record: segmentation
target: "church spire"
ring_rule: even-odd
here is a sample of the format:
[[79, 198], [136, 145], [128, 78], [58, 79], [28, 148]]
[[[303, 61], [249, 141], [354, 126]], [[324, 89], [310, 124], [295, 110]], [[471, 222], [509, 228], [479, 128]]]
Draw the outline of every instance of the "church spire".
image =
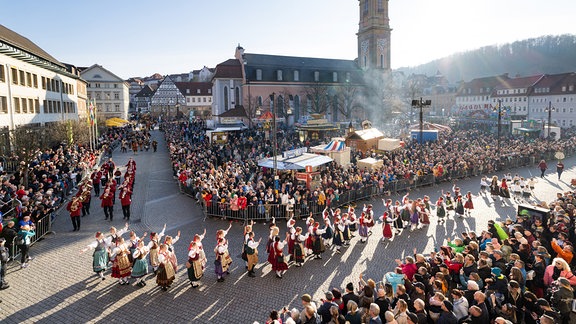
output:
[[363, 69], [377, 69], [390, 70], [390, 52], [391, 46], [390, 39], [392, 30], [389, 25], [388, 8], [388, 0], [359, 0], [360, 18], [358, 35], [358, 64]]

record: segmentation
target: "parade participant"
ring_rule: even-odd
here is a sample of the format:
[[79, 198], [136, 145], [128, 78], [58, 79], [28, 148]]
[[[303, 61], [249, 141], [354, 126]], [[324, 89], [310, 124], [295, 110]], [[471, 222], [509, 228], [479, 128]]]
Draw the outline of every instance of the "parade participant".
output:
[[358, 221], [358, 232], [360, 236], [360, 243], [365, 243], [368, 237], [368, 229], [366, 217], [367, 217], [365, 213], [363, 212], [362, 212]]
[[363, 211], [365, 214], [365, 223], [367, 227], [367, 236], [372, 233], [371, 228], [375, 225], [373, 208], [372, 204], [367, 204], [369, 205], [364, 205]]
[[161, 244], [159, 248], [158, 257], [159, 264], [156, 278], [156, 282], [158, 286], [160, 286], [163, 291], [167, 291], [171, 286], [175, 278], [175, 271], [170, 260], [169, 253], [166, 244]]
[[487, 191], [485, 190], [490, 186], [488, 182], [487, 183], [487, 178], [484, 176], [483, 176], [480, 181], [480, 194], [484, 195], [483, 194]]
[[392, 225], [396, 220], [396, 219], [390, 217], [388, 212], [384, 212], [382, 218], [381, 216], [382, 226], [383, 236], [382, 240], [383, 244], [386, 240], [390, 240], [393, 238]]
[[105, 280], [104, 273], [107, 269], [109, 260], [109, 251], [112, 244], [112, 238], [113, 237], [109, 236], [105, 238], [103, 233], [97, 232], [95, 235], [96, 240], [90, 244], [85, 248], [80, 251], [83, 253], [90, 249], [94, 249], [93, 258], [93, 271], [102, 279], [100, 280]]
[[197, 247], [201, 250], [203, 250], [203, 246], [202, 241], [204, 238], [206, 234], [206, 229], [204, 229], [203, 234], [195, 234], [194, 237], [189, 246], [189, 249], [191, 249], [193, 243], [196, 243]]
[[152, 141], [153, 152], [157, 152], [158, 142], [155, 140]]
[[192, 241], [188, 253], [188, 260], [186, 264], [188, 277], [190, 281], [192, 287], [195, 288], [199, 286], [198, 281], [202, 278], [205, 269], [205, 265], [202, 261], [205, 257], [202, 248], [199, 246], [197, 241]]
[[438, 218], [437, 223], [439, 224], [442, 222], [443, 225], [445, 222], [446, 211], [445, 206], [444, 199], [441, 195], [437, 200], [436, 205], [436, 215]]
[[[138, 244], [141, 240], [136, 234], [134, 231], [130, 231], [129, 236], [129, 238], [127, 244], [129, 251], [129, 258], [132, 264], [134, 263], [133, 254], [138, 247]], [[142, 238], [146, 237], [147, 233], [145, 232], [142, 236]]]
[[254, 233], [250, 231], [246, 247], [246, 252], [248, 260], [248, 276], [251, 277], [256, 277], [254, 270], [255, 265], [258, 263], [258, 246], [261, 241], [261, 237], [257, 243], [254, 239]]
[[172, 263], [174, 269], [176, 272], [178, 268], [177, 264], [177, 260], [175, 252], [174, 245], [179, 240], [180, 236], [180, 232], [179, 230], [176, 236], [177, 237], [166, 236], [164, 243], [167, 247], [168, 252], [168, 256], [170, 260]]
[[418, 204], [419, 210], [419, 221], [423, 226], [427, 226], [430, 224], [429, 213], [429, 205], [427, 209], [425, 200], [419, 199], [416, 201], [420, 204]]
[[[356, 216], [355, 212], [355, 208], [350, 207], [348, 213], [345, 213], [346, 217], [345, 225], [348, 227], [349, 234], [349, 238], [347, 240], [351, 239], [355, 235], [351, 232], [356, 232], [358, 229], [358, 219]], [[345, 217], [341, 218], [344, 219], [344, 218]]]
[[318, 259], [322, 259], [321, 253], [322, 254], [325, 250], [325, 248], [322, 236], [325, 232], [325, 230], [320, 228], [319, 226], [320, 226], [319, 222], [315, 222], [313, 230], [313, 249], [314, 258]]
[[341, 248], [344, 244], [344, 234], [345, 227], [340, 218], [338, 216], [335, 220], [334, 225], [334, 235], [333, 242], [336, 247], [336, 253], [341, 253]]
[[271, 264], [275, 263], [274, 262], [274, 257], [275, 259], [273, 245], [274, 245], [275, 239], [279, 234], [279, 228], [275, 226], [274, 226], [270, 228], [270, 230], [266, 247], [266, 251], [268, 254], [267, 261]]
[[128, 187], [124, 187], [120, 192], [120, 200], [122, 208], [123, 215], [123, 219], [129, 221], [131, 216], [130, 212], [131, 200], [131, 191]]
[[250, 223], [245, 226], [244, 225], [243, 240], [243, 248], [241, 256], [241, 258], [245, 261], [246, 265], [246, 269], [248, 269], [248, 261], [246, 251], [246, 245], [249, 238], [249, 233], [252, 232], [253, 220], [251, 220]]
[[100, 187], [102, 175], [103, 175], [101, 171], [100, 170], [97, 170], [93, 171], [90, 177], [92, 181], [92, 185], [94, 189], [95, 195], [96, 196], [100, 196]]
[[303, 242], [305, 242], [309, 235], [307, 232], [306, 235], [302, 235], [302, 228], [300, 227], [296, 227], [294, 237], [294, 252], [293, 259], [296, 265], [296, 267], [301, 267], [305, 260], [305, 255]]
[[69, 211], [73, 226], [73, 231], [79, 231], [80, 229], [80, 219], [82, 208], [82, 202], [81, 202], [79, 197], [73, 197], [72, 199], [67, 205], [66, 209]]
[[81, 186], [79, 189], [79, 195], [80, 201], [82, 204], [82, 217], [87, 216], [85, 215], [90, 215], [91, 195], [90, 191], [92, 186], [91, 186], [87, 184], [86, 186]]
[[[273, 245], [272, 244], [273, 249], [274, 259], [272, 265], [272, 270], [276, 272], [276, 277], [281, 279], [283, 275], [287, 270], [288, 266], [285, 261], [284, 256], [283, 249], [287, 242], [286, 240], [280, 241], [280, 237], [276, 235]], [[288, 238], [288, 232], [286, 236]]]
[[356, 227], [357, 221], [355, 220], [354, 222], [350, 221], [348, 213], [344, 213], [342, 216], [342, 223], [344, 226], [343, 235], [344, 241], [343, 246], [348, 246], [350, 241], [353, 236], [350, 230], [350, 226]]
[[120, 229], [122, 230], [117, 230], [114, 226], [110, 227], [110, 231], [109, 229], [112, 244], [115, 245], [117, 240], [125, 233], [128, 231], [128, 223], [126, 223], [124, 228]]
[[471, 216], [471, 210], [475, 209], [474, 208], [473, 200], [472, 199], [472, 195], [470, 191], [469, 190], [466, 194], [466, 200], [464, 206], [466, 215]]
[[541, 160], [538, 165], [539, 170], [540, 168], [541, 174], [541, 178], [544, 178], [545, 172], [547, 169], [547, 165], [545, 161], [546, 160]]
[[296, 222], [293, 218], [289, 218], [288, 222], [287, 223], [287, 232], [290, 234], [288, 238], [288, 249], [289, 261], [293, 260], [294, 251], [295, 239], [295, 235], [296, 231], [294, 226]]
[[120, 183], [121, 181], [121, 177], [122, 173], [119, 168], [115, 168], [117, 169], [115, 170], [113, 176], [114, 174], [114, 178], [117, 183]]
[[560, 160], [558, 160], [556, 167], [557, 174], [558, 176], [558, 180], [562, 179], [561, 178], [561, 176], [564, 170], [564, 165], [562, 161]]
[[325, 231], [322, 237], [324, 240], [325, 246], [329, 247], [332, 243], [332, 241], [334, 234], [334, 230], [330, 220], [330, 217], [325, 217], [324, 220], [324, 229]]
[[509, 189], [507, 183], [507, 181], [504, 177], [501, 181], [500, 190], [500, 196], [503, 198], [501, 202], [502, 202], [502, 206], [506, 206], [504, 198], [505, 199], [506, 199], [510, 198], [510, 194]]
[[110, 258], [112, 262], [112, 270], [111, 277], [119, 279], [119, 285], [127, 285], [130, 283], [128, 278], [131, 274], [132, 269], [130, 261], [128, 257], [129, 251], [128, 247], [127, 247], [123, 238], [120, 236], [116, 242], [116, 246], [111, 249], [111, 253]]
[[313, 229], [315, 221], [314, 220], [311, 216], [307, 218], [306, 222], [307, 230], [307, 235], [308, 233], [307, 239], [304, 244], [306, 254], [310, 254], [312, 250], [313, 242]]
[[218, 278], [217, 281], [222, 283], [224, 280], [224, 276], [229, 273], [229, 267], [232, 262], [231, 258], [228, 251], [228, 245], [227, 241], [224, 236], [226, 236], [221, 234], [217, 234], [217, 244], [214, 250], [215, 255], [216, 253], [215, 266], [215, 272]]
[[150, 256], [150, 263], [153, 269], [154, 274], [156, 275], [158, 271], [158, 267], [160, 262], [158, 258], [159, 254], [160, 239], [164, 236], [164, 234], [166, 227], [166, 223], [163, 228], [162, 232], [158, 233], [152, 232], [150, 235], [150, 241], [147, 246]]
[[461, 218], [464, 216], [465, 210], [464, 212], [464, 207], [462, 199], [462, 194], [461, 196], [460, 194], [456, 196], [456, 200], [455, 215]]
[[113, 222], [113, 200], [114, 196], [109, 187], [104, 188], [104, 193], [100, 196], [101, 202], [101, 207], [103, 208], [105, 216], [105, 220], [111, 219], [109, 220]]
[[402, 207], [400, 204], [400, 201], [397, 200], [391, 208], [391, 216], [394, 220], [395, 218], [394, 226], [396, 234], [399, 234], [403, 228], [403, 221], [401, 217]]
[[410, 229], [411, 233], [414, 229], [419, 229], [419, 206], [417, 205], [417, 201], [413, 200], [415, 201], [411, 201], [410, 208]]

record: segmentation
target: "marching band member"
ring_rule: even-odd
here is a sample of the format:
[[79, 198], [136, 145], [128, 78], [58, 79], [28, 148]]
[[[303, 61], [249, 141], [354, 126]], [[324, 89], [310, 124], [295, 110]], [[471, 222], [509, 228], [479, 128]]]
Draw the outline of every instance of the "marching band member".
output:
[[67, 210], [69, 211], [73, 226], [73, 231], [79, 231], [80, 229], [80, 217], [82, 209], [82, 201], [81, 203], [80, 197], [76, 196], [72, 198], [72, 199], [67, 205]]

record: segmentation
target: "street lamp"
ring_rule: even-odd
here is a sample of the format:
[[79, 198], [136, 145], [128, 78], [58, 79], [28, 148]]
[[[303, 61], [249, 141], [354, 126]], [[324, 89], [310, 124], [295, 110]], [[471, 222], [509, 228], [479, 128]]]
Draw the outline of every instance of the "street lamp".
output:
[[555, 112], [555, 108], [551, 106], [551, 101], [549, 101], [548, 109], [547, 107], [545, 110], [545, 112], [548, 112], [548, 123], [547, 138], [551, 137], [550, 136], [551, 126], [551, 115], [554, 110]]
[[419, 116], [419, 137], [420, 149], [420, 153], [422, 160], [422, 162], [424, 162], [423, 147], [423, 108], [428, 107], [431, 105], [431, 100], [425, 100], [424, 101], [422, 97], [420, 99], [412, 100], [411, 104], [413, 108], [418, 108], [420, 109]]
[[501, 99], [498, 99], [498, 103], [497, 107], [493, 108], [493, 111], [497, 111], [498, 113], [498, 121], [497, 128], [498, 126], [497, 141], [497, 152], [499, 156], [500, 154], [500, 145], [501, 125], [501, 120], [503, 112], [502, 111], [501, 103], [502, 103]]

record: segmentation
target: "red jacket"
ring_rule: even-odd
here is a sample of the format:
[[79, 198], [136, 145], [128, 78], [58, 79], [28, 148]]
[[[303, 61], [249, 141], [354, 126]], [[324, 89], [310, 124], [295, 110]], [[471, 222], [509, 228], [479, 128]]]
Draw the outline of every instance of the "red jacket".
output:
[[112, 207], [113, 205], [113, 194], [112, 192], [108, 193], [109, 194], [103, 193], [100, 197], [101, 201], [102, 199], [101, 206], [102, 207]]
[[122, 206], [127, 206], [131, 204], [131, 194], [129, 191], [125, 190], [124, 190], [120, 192], [120, 201]]
[[70, 217], [77, 217], [81, 215], [82, 205], [83, 204], [79, 201], [76, 202], [74, 208], [73, 205], [74, 201], [70, 201], [67, 206], [67, 209], [70, 213]]

